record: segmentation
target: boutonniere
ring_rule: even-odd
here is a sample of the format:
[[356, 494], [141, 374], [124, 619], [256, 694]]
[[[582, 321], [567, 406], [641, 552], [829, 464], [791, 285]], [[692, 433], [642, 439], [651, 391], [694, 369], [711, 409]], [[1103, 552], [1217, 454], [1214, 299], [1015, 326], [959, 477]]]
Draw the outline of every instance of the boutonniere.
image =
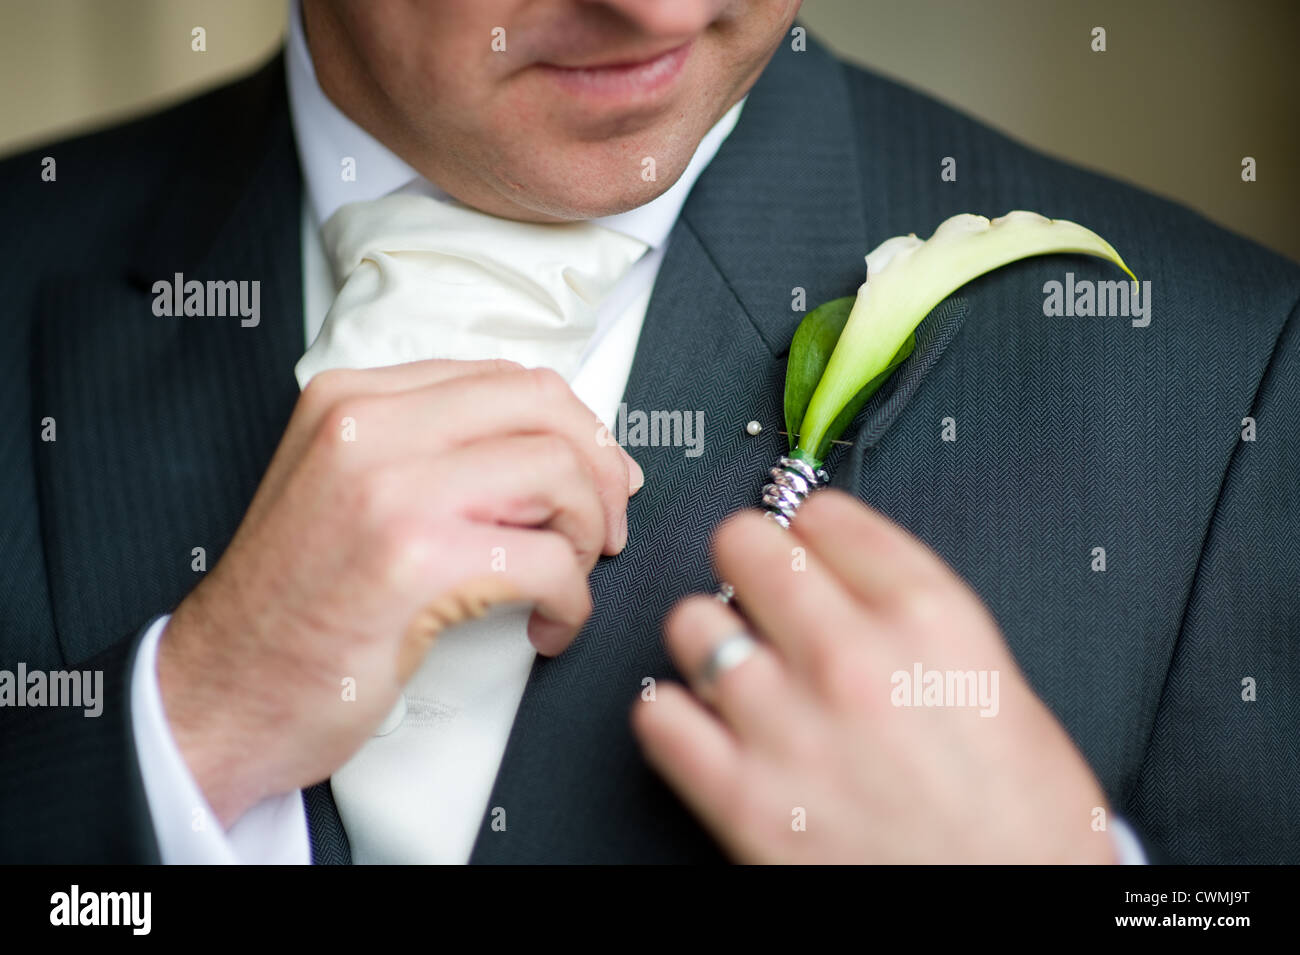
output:
[[928, 313], [954, 291], [979, 276], [1023, 258], [1058, 253], [1086, 254], [1109, 260], [1138, 282], [1114, 248], [1097, 234], [1071, 221], [1049, 219], [1033, 212], [1014, 211], [992, 221], [982, 216], [962, 213], [944, 221], [927, 241], [912, 235], [889, 238], [866, 256], [867, 276], [855, 295], [830, 301], [811, 310], [798, 327], [790, 347], [784, 397], [784, 416], [791, 449], [772, 470], [772, 482], [764, 487], [763, 504], [768, 514], [784, 527], [810, 491], [830, 479], [823, 465], [830, 449], [868, 400], [913, 351], [914, 331]]

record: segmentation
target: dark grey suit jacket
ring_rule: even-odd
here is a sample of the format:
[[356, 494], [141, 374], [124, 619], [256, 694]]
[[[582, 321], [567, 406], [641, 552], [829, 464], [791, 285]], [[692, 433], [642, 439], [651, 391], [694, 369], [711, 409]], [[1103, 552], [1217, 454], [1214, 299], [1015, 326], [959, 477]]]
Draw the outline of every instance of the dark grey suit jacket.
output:
[[[952, 213], [1030, 209], [1083, 223], [1111, 241], [1155, 293], [1149, 328], [1118, 318], [1045, 318], [1045, 281], [1116, 278], [1108, 265], [1076, 256], [1028, 260], [975, 281], [926, 320], [916, 353], [860, 416], [855, 449], [831, 459], [840, 482], [925, 540], [983, 595], [1033, 686], [1070, 731], [1113, 801], [1158, 852], [1178, 861], [1300, 861], [1300, 331], [1295, 320], [1300, 268], [1178, 207], [1041, 155], [916, 93], [840, 62], [815, 45], [804, 53], [781, 49], [754, 89], [738, 126], [694, 187], [670, 239], [626, 391], [630, 409], [704, 410], [706, 453], [694, 459], [671, 447], [637, 449], [648, 483], [630, 504], [631, 545], [592, 574], [596, 612], [573, 649], [533, 670], [489, 804], [507, 809], [507, 832], [481, 831], [475, 862], [717, 860], [717, 848], [641, 761], [627, 713], [646, 676], [670, 677], [659, 622], [679, 596], [709, 589], [708, 534], [729, 511], [755, 504], [766, 469], [778, 454], [784, 355], [801, 315], [791, 309], [793, 287], [805, 288], [809, 305], [854, 292], [867, 250], [895, 233], [927, 234]], [[126, 676], [141, 629], [195, 585], [190, 549], [202, 545], [214, 561], [235, 531], [298, 395], [291, 369], [302, 348], [298, 167], [278, 59], [250, 78], [140, 122], [0, 163], [4, 300], [0, 308], [0, 667], [105, 667], [110, 691], [99, 720], [60, 710], [0, 711], [0, 855], [6, 859], [149, 860], [158, 858], [131, 744]], [[262, 323], [250, 330], [229, 319], [161, 319], [151, 313], [151, 284], [181, 271], [190, 278], [262, 281]], [[325, 784], [307, 794], [316, 859], [345, 862], [348, 846]], [[57, 182], [40, 181], [43, 155], [57, 158]], [[39, 440], [42, 418], [57, 419], [57, 442]], [[940, 181], [940, 161], [957, 159], [957, 182]], [[1246, 416], [1258, 422], [1255, 442], [1240, 440]], [[1092, 570], [1093, 547], [1105, 547], [1106, 572]], [[946, 417], [956, 420], [957, 441], [940, 440]], [[751, 418], [770, 425], [756, 438], [744, 433]], [[1255, 680], [1257, 699], [1243, 701], [1245, 679]]]

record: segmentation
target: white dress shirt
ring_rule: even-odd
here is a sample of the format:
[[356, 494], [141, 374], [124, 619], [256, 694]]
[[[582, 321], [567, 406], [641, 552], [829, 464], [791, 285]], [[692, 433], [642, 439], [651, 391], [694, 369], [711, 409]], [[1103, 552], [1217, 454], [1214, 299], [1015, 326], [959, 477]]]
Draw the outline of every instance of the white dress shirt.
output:
[[[306, 814], [300, 791], [269, 798], [250, 809], [228, 829], [222, 828], [183, 759], [168, 726], [156, 675], [157, 646], [169, 618], [160, 616], [145, 634], [134, 665], [130, 690], [133, 733], [146, 794], [163, 863], [309, 863], [310, 851]], [[302, 224], [304, 349], [316, 338], [336, 290], [320, 237], [320, 227], [341, 205], [407, 190], [444, 199], [445, 195], [336, 108], [317, 83], [296, 0], [291, 10], [286, 59], [290, 112], [305, 184]], [[454, 818], [441, 818], [437, 861], [468, 861], [532, 662], [532, 652], [500, 634], [494, 647], [489, 640], [446, 641], [456, 643], [435, 681], [462, 690], [459, 716], [441, 731], [437, 750], [453, 763], [444, 775], [455, 780], [456, 792], [444, 794], [446, 804], [457, 807]], [[657, 199], [628, 212], [595, 220], [602, 225], [644, 241], [650, 248], [601, 304], [597, 329], [572, 385], [576, 393], [609, 425], [624, 390], [650, 295], [671, 230], [691, 187], [739, 119], [743, 101], [735, 105], [703, 139], [682, 177]], [[1110, 828], [1123, 863], [1145, 862], [1139, 843], [1122, 819], [1113, 816]], [[386, 861], [384, 848], [353, 846], [358, 861]], [[342, 178], [343, 159], [354, 160], [355, 180]], [[400, 707], [380, 733], [380, 738], [402, 716]]]

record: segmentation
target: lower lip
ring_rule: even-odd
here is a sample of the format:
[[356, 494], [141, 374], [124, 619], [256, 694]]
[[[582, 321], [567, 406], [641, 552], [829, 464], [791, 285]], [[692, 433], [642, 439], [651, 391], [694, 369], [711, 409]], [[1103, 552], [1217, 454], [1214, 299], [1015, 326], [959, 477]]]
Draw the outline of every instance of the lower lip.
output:
[[539, 69], [574, 94], [608, 98], [628, 98], [641, 97], [667, 90], [682, 72], [693, 44], [689, 41], [652, 59], [638, 63], [592, 68], [573, 68], [559, 67], [548, 64], [538, 64]]

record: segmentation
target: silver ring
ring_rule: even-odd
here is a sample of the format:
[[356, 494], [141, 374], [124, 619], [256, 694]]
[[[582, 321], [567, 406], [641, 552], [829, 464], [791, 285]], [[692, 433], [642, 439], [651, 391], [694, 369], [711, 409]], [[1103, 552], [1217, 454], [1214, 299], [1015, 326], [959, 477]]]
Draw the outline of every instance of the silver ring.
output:
[[758, 645], [756, 640], [745, 630], [737, 630], [726, 636], [715, 645], [701, 667], [696, 682], [700, 689], [708, 690], [717, 682], [724, 673], [740, 665], [756, 652]]

